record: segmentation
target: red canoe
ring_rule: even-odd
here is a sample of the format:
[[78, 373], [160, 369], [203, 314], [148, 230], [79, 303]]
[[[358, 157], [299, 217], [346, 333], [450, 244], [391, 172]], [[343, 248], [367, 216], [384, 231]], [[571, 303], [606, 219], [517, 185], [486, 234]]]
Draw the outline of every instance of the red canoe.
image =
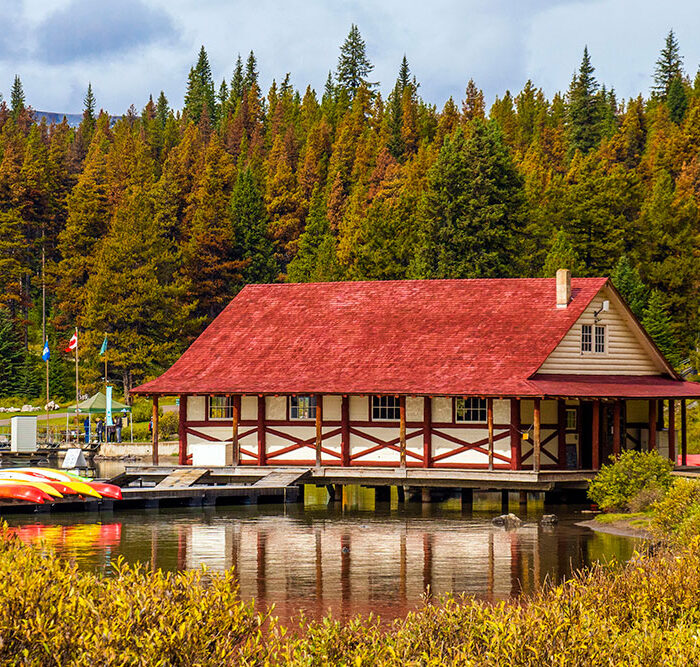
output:
[[122, 496], [121, 488], [115, 485], [101, 482], [90, 482], [87, 484], [105, 498], [121, 500]]
[[28, 501], [32, 503], [43, 504], [46, 499], [52, 499], [49, 495], [39, 489], [30, 486], [7, 483], [0, 483], [0, 498], [5, 498]]

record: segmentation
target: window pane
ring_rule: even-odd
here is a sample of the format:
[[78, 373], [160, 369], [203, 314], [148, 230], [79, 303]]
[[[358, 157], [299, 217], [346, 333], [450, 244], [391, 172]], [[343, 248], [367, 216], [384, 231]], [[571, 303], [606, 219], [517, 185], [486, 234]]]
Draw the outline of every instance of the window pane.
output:
[[297, 419], [301, 420], [316, 419], [316, 396], [303, 395], [299, 396], [290, 396], [290, 419], [294, 420]]
[[566, 409], [566, 426], [567, 430], [575, 430], [577, 427], [577, 411], [574, 409]]
[[393, 396], [372, 396], [372, 420], [400, 420], [400, 398]]
[[483, 423], [487, 421], [487, 403], [486, 399], [478, 398], [457, 398], [455, 401], [455, 421], [460, 422]]
[[209, 419], [232, 419], [232, 401], [231, 397], [223, 396], [209, 396]]
[[592, 325], [582, 325], [581, 336], [581, 348], [582, 352], [588, 352], [592, 351]]
[[605, 326], [595, 326], [595, 353], [605, 353]]

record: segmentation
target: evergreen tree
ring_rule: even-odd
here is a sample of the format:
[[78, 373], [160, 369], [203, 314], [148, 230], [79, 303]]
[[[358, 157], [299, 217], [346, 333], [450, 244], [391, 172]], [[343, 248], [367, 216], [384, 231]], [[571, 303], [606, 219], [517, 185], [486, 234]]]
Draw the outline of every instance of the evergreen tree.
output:
[[244, 93], [245, 83], [242, 60], [240, 54], [238, 54], [234, 71], [230, 84], [230, 93], [231, 105], [234, 110], [242, 98]]
[[676, 342], [673, 335], [671, 321], [661, 293], [656, 290], [652, 290], [646, 307], [643, 312], [642, 324], [657, 346], [671, 364], [675, 367], [679, 365], [680, 360]]
[[598, 144], [601, 132], [601, 104], [597, 95], [598, 85], [593, 75], [595, 70], [591, 63], [589, 53], [586, 45], [578, 74], [574, 75], [569, 89], [568, 98], [568, 110], [567, 119], [569, 146], [571, 152], [578, 150], [585, 154]]
[[197, 65], [190, 70], [185, 100], [184, 110], [195, 123], [199, 122], [205, 107], [210, 118], [216, 118], [216, 101], [214, 84], [207, 54], [203, 45], [200, 50]]
[[86, 94], [84, 98], [83, 117], [86, 120], [90, 121], [94, 125], [96, 119], [95, 114], [96, 102], [94, 94], [92, 89], [91, 82], [89, 82], [88, 87]]
[[169, 103], [163, 91], [161, 91], [156, 104], [156, 110], [155, 117], [157, 121], [161, 128], [165, 128], [166, 122], [170, 113]]
[[613, 284], [637, 318], [641, 320], [649, 299], [649, 291], [642, 281], [638, 271], [632, 264], [627, 255], [622, 255], [615, 266], [610, 276]]
[[305, 229], [300, 238], [298, 252], [288, 267], [287, 281], [292, 282], [318, 282], [329, 281], [339, 278], [339, 273], [336, 255], [336, 242], [331, 232], [329, 220], [326, 214], [325, 198], [320, 187], [316, 186], [313, 193]]
[[243, 81], [245, 90], [249, 90], [258, 84], [258, 79], [257, 60], [252, 50], [251, 50], [246, 61], [245, 72]]
[[11, 114], [13, 119], [17, 121], [20, 115], [25, 110], [25, 96], [19, 75], [15, 75], [11, 91]]
[[523, 203], [522, 181], [512, 161], [497, 125], [476, 120], [470, 137], [466, 140], [462, 131], [458, 130], [454, 138], [445, 140], [435, 163], [428, 173], [428, 184], [422, 207], [422, 223], [421, 237], [411, 272], [416, 278], [470, 278], [503, 277], [517, 274], [516, 246], [522, 227]]
[[669, 92], [672, 81], [677, 78], [682, 78], [683, 74], [682, 66], [683, 61], [674, 32], [670, 30], [665, 41], [665, 46], [662, 50], [659, 58], [656, 62], [656, 66], [652, 90], [654, 94], [664, 100]]
[[670, 82], [666, 98], [666, 104], [668, 108], [670, 119], [678, 125], [683, 121], [688, 105], [688, 101], [684, 84], [681, 77], [677, 76]]
[[557, 233], [546, 257], [542, 273], [544, 277], [554, 277], [558, 269], [569, 269], [574, 276], [580, 276], [585, 275], [585, 266], [581, 261], [569, 237], [564, 229], [560, 228]]
[[239, 288], [234, 288], [234, 294], [247, 283], [270, 283], [277, 279], [279, 268], [274, 259], [272, 242], [268, 235], [268, 217], [263, 199], [250, 168], [239, 174], [231, 198], [231, 215], [234, 243], [234, 258], [239, 262], [241, 279]]
[[484, 94], [476, 85], [472, 79], [470, 79], [465, 90], [465, 98], [462, 106], [462, 110], [465, 120], [469, 121], [477, 119], [483, 120], [485, 116], [485, 109]]
[[19, 380], [24, 362], [25, 353], [21, 339], [9, 314], [4, 308], [0, 308], [0, 366], [3, 370], [0, 374], [0, 398], [15, 396], [19, 388]]
[[374, 68], [366, 54], [366, 45], [356, 24], [352, 24], [350, 31], [341, 48], [336, 71], [336, 80], [340, 86], [347, 90], [352, 100], [358, 88], [362, 85], [369, 89], [376, 87], [376, 83], [369, 82], [367, 78]]
[[397, 81], [400, 87], [402, 92], [409, 86], [411, 85], [410, 67], [405, 54], [404, 55], [400, 67], [398, 76]]

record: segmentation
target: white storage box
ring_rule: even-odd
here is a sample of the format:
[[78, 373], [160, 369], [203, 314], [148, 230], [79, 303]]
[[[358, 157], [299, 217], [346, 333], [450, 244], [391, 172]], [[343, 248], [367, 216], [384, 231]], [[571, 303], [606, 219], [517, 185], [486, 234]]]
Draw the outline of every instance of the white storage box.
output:
[[13, 416], [11, 419], [11, 452], [34, 452], [37, 448], [37, 416]]

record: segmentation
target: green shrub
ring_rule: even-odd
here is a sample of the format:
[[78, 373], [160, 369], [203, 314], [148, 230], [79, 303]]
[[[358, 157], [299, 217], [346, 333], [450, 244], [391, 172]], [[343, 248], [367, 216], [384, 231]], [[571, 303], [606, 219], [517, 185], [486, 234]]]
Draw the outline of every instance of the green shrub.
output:
[[655, 514], [652, 525], [666, 535], [670, 535], [676, 533], [686, 519], [700, 507], [700, 481], [680, 477], [675, 479], [664, 499], [656, 504], [654, 508]]
[[[143, 398], [135, 399], [132, 405], [132, 413], [134, 422], [147, 422], [151, 419], [153, 410], [152, 403], [150, 400]], [[163, 416], [163, 411], [162, 406], [159, 406], [159, 416]]]
[[636, 514], [649, 511], [655, 504], [663, 500], [666, 493], [664, 489], [654, 484], [651, 484], [643, 488], [630, 498], [627, 504], [629, 512]]
[[591, 483], [588, 492], [589, 498], [605, 511], [627, 510], [631, 499], [644, 489], [650, 487], [656, 487], [665, 492], [670, 486], [672, 481], [671, 472], [674, 463], [654, 451], [646, 453], [631, 451], [625, 452], [610, 464], [604, 465]]
[[163, 414], [159, 419], [159, 437], [165, 439], [177, 434], [179, 425], [178, 413], [170, 411]]

